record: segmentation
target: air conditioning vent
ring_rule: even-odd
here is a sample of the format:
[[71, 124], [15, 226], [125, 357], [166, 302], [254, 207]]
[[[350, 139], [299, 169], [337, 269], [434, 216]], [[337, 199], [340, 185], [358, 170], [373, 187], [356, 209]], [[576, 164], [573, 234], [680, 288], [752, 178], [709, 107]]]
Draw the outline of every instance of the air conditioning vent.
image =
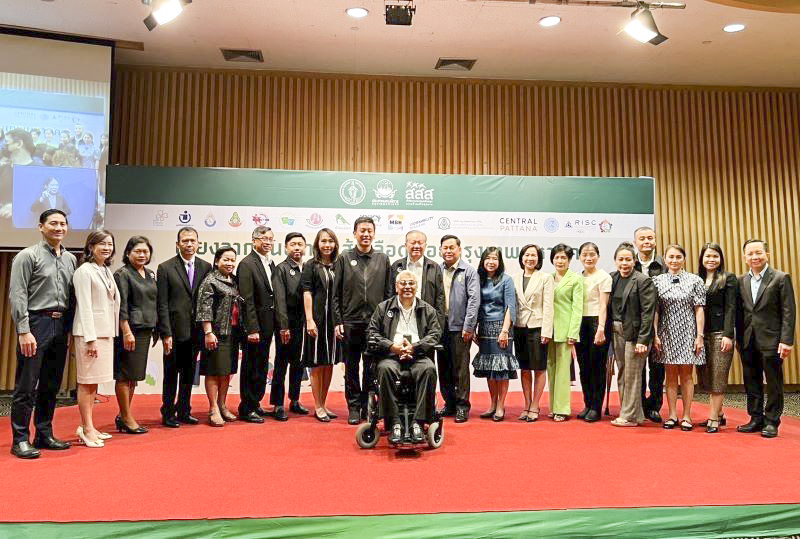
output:
[[223, 56], [226, 61], [235, 62], [264, 62], [262, 51], [260, 50], [234, 49], [225, 49], [220, 49]]
[[445, 58], [439, 58], [434, 69], [438, 70], [459, 71], [470, 71], [478, 60], [475, 59]]

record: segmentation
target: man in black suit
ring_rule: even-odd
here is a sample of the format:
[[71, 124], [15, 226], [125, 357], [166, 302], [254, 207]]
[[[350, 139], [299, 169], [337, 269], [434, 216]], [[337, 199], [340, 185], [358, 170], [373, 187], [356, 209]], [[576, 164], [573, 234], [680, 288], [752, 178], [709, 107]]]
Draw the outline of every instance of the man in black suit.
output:
[[[665, 366], [655, 360], [655, 349], [651, 348], [647, 361], [642, 371], [641, 398], [645, 416], [651, 421], [658, 423], [662, 421], [660, 412], [663, 402], [663, 390], [665, 374]], [[637, 252], [634, 269], [651, 278], [667, 271], [666, 265], [662, 257], [656, 253], [656, 241], [655, 232], [652, 227], [644, 226], [636, 229], [634, 233], [634, 242]], [[650, 396], [645, 395], [649, 384]], [[649, 369], [650, 374], [648, 383], [647, 374]]]
[[[183, 227], [178, 232], [176, 245], [179, 251], [178, 255], [160, 264], [157, 269], [157, 292], [158, 323], [164, 349], [163, 384], [161, 413], [163, 425], [176, 429], [180, 423], [195, 424], [199, 421], [191, 415], [190, 399], [196, 366], [196, 359], [201, 347], [202, 333], [200, 327], [194, 320], [194, 303], [197, 289], [202, 280], [211, 270], [211, 264], [195, 256], [198, 245], [198, 232], [190, 227]], [[176, 389], [178, 397], [175, 403]]]
[[276, 316], [279, 330], [277, 342], [276, 357], [270, 393], [270, 402], [273, 406], [273, 417], [284, 422], [288, 417], [283, 406], [285, 391], [285, 382], [287, 367], [289, 371], [289, 385], [290, 411], [307, 416], [308, 410], [299, 403], [303, 369], [301, 363], [301, 358], [304, 336], [304, 313], [303, 292], [299, 285], [302, 271], [302, 261], [306, 246], [305, 238], [300, 232], [291, 232], [285, 236], [285, 248], [287, 252], [287, 258], [277, 266], [273, 278], [276, 306]]
[[394, 283], [399, 272], [407, 269], [415, 275], [417, 283], [416, 296], [434, 307], [439, 315], [440, 326], [444, 327], [444, 302], [445, 298], [443, 276], [440, 265], [434, 261], [424, 256], [427, 245], [427, 236], [421, 231], [413, 230], [406, 233], [405, 244], [408, 256], [397, 260], [391, 265], [391, 282]]
[[244, 300], [243, 319], [247, 336], [245, 344], [240, 375], [240, 395], [239, 418], [250, 423], [263, 423], [263, 417], [269, 414], [259, 405], [266, 391], [269, 352], [274, 333], [275, 303], [272, 281], [275, 265], [270, 256], [274, 241], [274, 233], [269, 227], [260, 226], [253, 229], [252, 236], [253, 251], [242, 259], [238, 266], [237, 273], [240, 294]]
[[[796, 311], [790, 276], [769, 266], [769, 250], [767, 242], [757, 239], [749, 239], [743, 245], [744, 260], [750, 271], [739, 277], [739, 294], [741, 303], [737, 310], [736, 339], [741, 356], [746, 391], [748, 412], [751, 418], [748, 423], [737, 428], [739, 432], [760, 432], [763, 437], [772, 438], [777, 436], [784, 402], [782, 361], [791, 354], [794, 338]], [[763, 380], [766, 376], [768, 399], [764, 407]]]

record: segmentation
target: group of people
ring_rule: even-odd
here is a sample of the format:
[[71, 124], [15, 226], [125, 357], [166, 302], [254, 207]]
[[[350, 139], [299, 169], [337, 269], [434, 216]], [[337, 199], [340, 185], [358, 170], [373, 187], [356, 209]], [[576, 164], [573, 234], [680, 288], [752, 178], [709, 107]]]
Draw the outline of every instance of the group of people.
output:
[[[38, 458], [41, 449], [67, 449], [71, 444], [54, 437], [51, 424], [71, 331], [77, 361], [78, 401], [81, 419], [76, 435], [88, 447], [102, 448], [111, 435], [96, 429], [91, 415], [98, 384], [114, 380], [119, 410], [115, 426], [120, 433], [146, 434], [131, 412], [134, 388], [145, 377], [148, 349], [161, 339], [164, 353], [161, 419], [165, 428], [197, 423], [190, 400], [198, 355], [209, 404], [208, 423], [217, 428], [234, 419], [261, 424], [267, 416], [285, 422], [286, 374], [290, 413], [309, 415], [299, 398], [304, 370], [309, 368], [315, 419], [325, 423], [337, 418], [327, 400], [334, 364], [344, 362], [348, 423], [355, 425], [366, 419], [368, 392], [376, 388], [392, 440], [402, 435], [394, 385], [404, 367], [409, 369], [417, 387], [412, 437], [422, 440], [424, 426], [440, 414], [461, 423], [468, 421], [470, 408], [470, 348], [476, 343], [479, 351], [471, 361], [475, 376], [486, 378], [492, 401], [480, 418], [503, 421], [509, 380], [520, 376], [525, 402], [520, 421], [537, 422], [544, 388], [548, 384], [550, 418], [559, 423], [571, 418], [570, 371], [577, 359], [585, 407], [576, 416], [589, 423], [600, 420], [610, 368], [616, 367], [621, 410], [612, 425], [633, 428], [647, 419], [659, 423], [665, 381], [669, 415], [663, 428], [692, 429], [693, 368], [712, 395], [706, 432], [715, 433], [725, 421], [721, 408], [736, 339], [741, 354], [751, 420], [737, 430], [776, 437], [783, 407], [782, 363], [793, 346], [795, 307], [790, 276], [771, 267], [767, 242], [755, 238], [744, 243], [743, 256], [750, 271], [739, 278], [725, 271], [723, 249], [714, 242], [702, 246], [698, 274], [687, 273], [685, 248], [672, 244], [659, 257], [652, 227], [637, 229], [633, 244], [621, 243], [613, 255], [617, 270], [610, 274], [598, 267], [600, 248], [590, 241], [576, 249], [561, 243], [548, 250], [554, 273], [541, 272], [546, 250], [535, 244], [524, 245], [518, 256], [521, 273], [510, 277], [500, 248], [485, 248], [476, 269], [462, 259], [460, 238], [450, 234], [440, 238], [441, 265], [425, 256], [427, 236], [417, 229], [406, 234], [406, 256], [394, 262], [373, 248], [375, 222], [368, 216], [354, 222], [355, 247], [340, 253], [338, 236], [328, 227], [318, 231], [312, 245], [312, 258], [304, 261], [306, 238], [292, 231], [283, 240], [288, 257], [276, 264], [271, 258], [275, 238], [273, 230], [261, 225], [252, 231], [253, 250], [240, 261], [231, 245], [217, 248], [212, 265], [196, 256], [198, 232], [188, 226], [177, 231], [177, 255], [160, 264], [155, 272], [148, 268], [154, 249], [143, 235], [128, 239], [118, 271], [109, 271], [116, 248], [112, 233], [101, 228], [88, 234], [81, 264], [61, 246], [69, 225], [64, 210], [48, 209], [39, 218], [42, 241], [19, 252], [12, 264], [10, 298], [19, 341], [15, 391], [12, 406], [13, 454], [22, 458]], [[241, 368], [238, 415], [226, 406], [231, 377]], [[276, 350], [268, 411], [260, 405], [266, 393], [269, 353], [274, 337]], [[437, 378], [445, 407], [434, 409]], [[580, 273], [569, 268], [576, 253], [584, 269]], [[36, 432], [31, 445], [28, 427], [33, 414]], [[765, 407], [762, 377], [766, 375], [768, 396]], [[681, 416], [677, 408], [678, 386], [683, 403]]]

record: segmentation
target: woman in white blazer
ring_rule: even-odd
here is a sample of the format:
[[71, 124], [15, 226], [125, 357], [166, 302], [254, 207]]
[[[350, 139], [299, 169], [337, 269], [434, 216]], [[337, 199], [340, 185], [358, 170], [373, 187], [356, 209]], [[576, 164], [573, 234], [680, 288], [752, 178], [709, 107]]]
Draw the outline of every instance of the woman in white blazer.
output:
[[525, 409], [519, 417], [521, 421], [533, 422], [537, 420], [539, 415], [539, 404], [546, 382], [547, 355], [546, 346], [553, 335], [554, 299], [554, 279], [551, 274], [539, 271], [543, 263], [543, 249], [537, 245], [529, 244], [522, 248], [519, 255], [519, 263], [524, 273], [516, 275], [513, 279], [517, 298], [517, 315], [514, 333], [514, 348], [520, 367], [521, 383], [525, 400]]
[[114, 339], [119, 333], [120, 296], [117, 286], [109, 267], [115, 250], [113, 235], [105, 229], [90, 232], [87, 238], [82, 263], [73, 274], [73, 284], [76, 301], [76, 308], [72, 331], [77, 365], [78, 399], [81, 422], [76, 434], [87, 447], [103, 447], [104, 442], [112, 436], [99, 431], [93, 426], [92, 412], [98, 384], [113, 381], [113, 355]]

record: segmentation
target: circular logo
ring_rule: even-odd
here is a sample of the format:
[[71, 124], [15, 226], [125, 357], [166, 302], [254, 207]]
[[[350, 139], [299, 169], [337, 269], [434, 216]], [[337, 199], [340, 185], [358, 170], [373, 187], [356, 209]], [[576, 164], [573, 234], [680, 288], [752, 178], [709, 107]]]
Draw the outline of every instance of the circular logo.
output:
[[295, 270], [293, 269], [291, 270], [290, 271], [290, 275], [293, 276], [296, 274]]
[[553, 233], [557, 231], [559, 227], [559, 223], [557, 219], [553, 218], [547, 218], [544, 222], [544, 227], [545, 231], [549, 233]]
[[355, 267], [357, 265], [357, 261], [355, 260], [351, 260], [350, 263], [350, 265]]
[[339, 193], [342, 201], [349, 205], [358, 205], [363, 201], [366, 195], [366, 189], [363, 183], [356, 179], [347, 179], [340, 187]]
[[450, 228], [451, 224], [451, 223], [450, 219], [446, 217], [443, 217], [438, 220], [438, 228], [442, 230], [446, 230]]
[[390, 310], [385, 314], [390, 318], [393, 318], [394, 314], [394, 312]]

